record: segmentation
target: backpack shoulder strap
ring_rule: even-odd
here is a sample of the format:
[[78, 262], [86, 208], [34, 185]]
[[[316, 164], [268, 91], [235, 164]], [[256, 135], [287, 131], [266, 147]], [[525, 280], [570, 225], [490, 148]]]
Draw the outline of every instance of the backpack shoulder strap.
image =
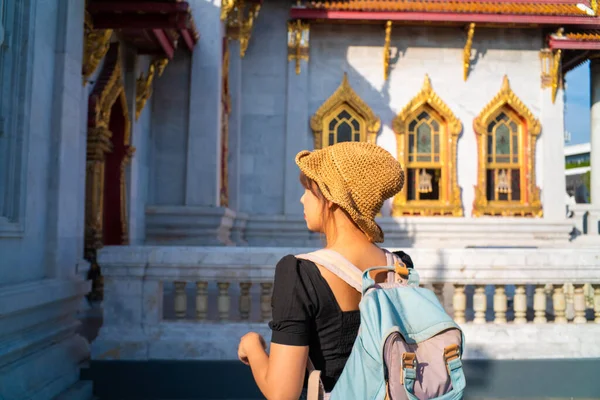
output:
[[296, 258], [300, 258], [308, 260], [320, 265], [327, 269], [343, 280], [349, 285], [355, 289], [360, 293], [362, 293], [362, 276], [363, 272], [344, 257], [335, 251], [327, 249], [323, 249], [310, 253], [296, 255]]

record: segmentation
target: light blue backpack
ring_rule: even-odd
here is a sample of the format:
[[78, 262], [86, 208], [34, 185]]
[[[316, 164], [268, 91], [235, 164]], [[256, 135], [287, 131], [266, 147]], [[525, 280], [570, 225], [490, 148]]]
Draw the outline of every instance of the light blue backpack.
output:
[[[308, 400], [326, 399], [335, 400], [412, 400], [435, 399], [449, 400], [462, 399], [466, 384], [461, 359], [464, 347], [464, 336], [460, 328], [446, 312], [432, 291], [419, 286], [419, 278], [417, 272], [409, 268], [396, 256], [387, 252], [388, 266], [371, 268], [363, 272], [339, 254], [331, 250], [320, 250], [316, 252], [296, 256], [315, 262], [333, 272], [363, 295], [360, 305], [361, 323], [358, 336], [346, 365], [332, 392], [325, 394], [320, 379], [320, 371], [315, 371], [309, 359]], [[388, 270], [388, 277], [385, 283], [376, 284], [368, 273], [374, 270]]]

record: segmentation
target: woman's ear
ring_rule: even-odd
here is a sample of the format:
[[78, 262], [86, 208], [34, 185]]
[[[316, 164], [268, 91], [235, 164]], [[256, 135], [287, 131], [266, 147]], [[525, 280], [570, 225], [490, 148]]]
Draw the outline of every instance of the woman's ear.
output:
[[337, 206], [338, 205], [334, 203], [328, 200], [327, 199], [326, 204], [328, 209], [332, 211], [336, 211], [335, 210]]

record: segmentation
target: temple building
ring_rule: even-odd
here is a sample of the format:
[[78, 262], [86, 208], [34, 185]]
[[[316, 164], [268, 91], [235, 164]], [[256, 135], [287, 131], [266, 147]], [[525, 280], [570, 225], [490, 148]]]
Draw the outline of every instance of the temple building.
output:
[[[564, 358], [564, 338], [579, 338], [568, 346], [569, 357], [599, 357], [600, 287], [600, 26], [597, 0], [532, 1], [406, 0], [287, 1], [283, 0], [96, 0], [78, 1], [0, 0], [0, 399], [92, 398], [92, 383], [79, 378], [85, 360], [235, 359], [236, 339], [249, 328], [267, 334], [274, 265], [281, 256], [322, 245], [320, 235], [307, 231], [299, 198], [303, 191], [293, 157], [301, 150], [322, 148], [345, 140], [378, 143], [401, 161], [407, 176], [405, 188], [385, 204], [378, 219], [386, 238], [384, 246], [409, 252], [426, 285], [430, 285], [459, 323], [464, 324], [468, 343], [476, 343], [468, 358]], [[567, 205], [564, 136], [564, 86], [566, 73], [591, 59], [591, 204]], [[514, 333], [517, 324], [527, 324], [529, 342], [521, 342]], [[90, 334], [86, 329], [92, 310], [101, 328]]]

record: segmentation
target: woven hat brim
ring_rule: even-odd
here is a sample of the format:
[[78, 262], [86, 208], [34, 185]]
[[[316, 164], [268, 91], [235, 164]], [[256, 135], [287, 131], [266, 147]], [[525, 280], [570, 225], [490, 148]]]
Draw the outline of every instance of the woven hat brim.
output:
[[[303, 173], [317, 184], [322, 193], [325, 198], [345, 210], [363, 233], [373, 242], [380, 243], [384, 241], [384, 233], [377, 223], [371, 218], [361, 215], [356, 209], [337, 200], [338, 196], [332, 193], [328, 185], [323, 181], [320, 166], [324, 165], [327, 161], [331, 164], [333, 160], [327, 160], [329, 153], [321, 151], [317, 152], [312, 152], [305, 150], [297, 154], [295, 161], [298, 166]], [[311, 155], [310, 163], [305, 159]]]

